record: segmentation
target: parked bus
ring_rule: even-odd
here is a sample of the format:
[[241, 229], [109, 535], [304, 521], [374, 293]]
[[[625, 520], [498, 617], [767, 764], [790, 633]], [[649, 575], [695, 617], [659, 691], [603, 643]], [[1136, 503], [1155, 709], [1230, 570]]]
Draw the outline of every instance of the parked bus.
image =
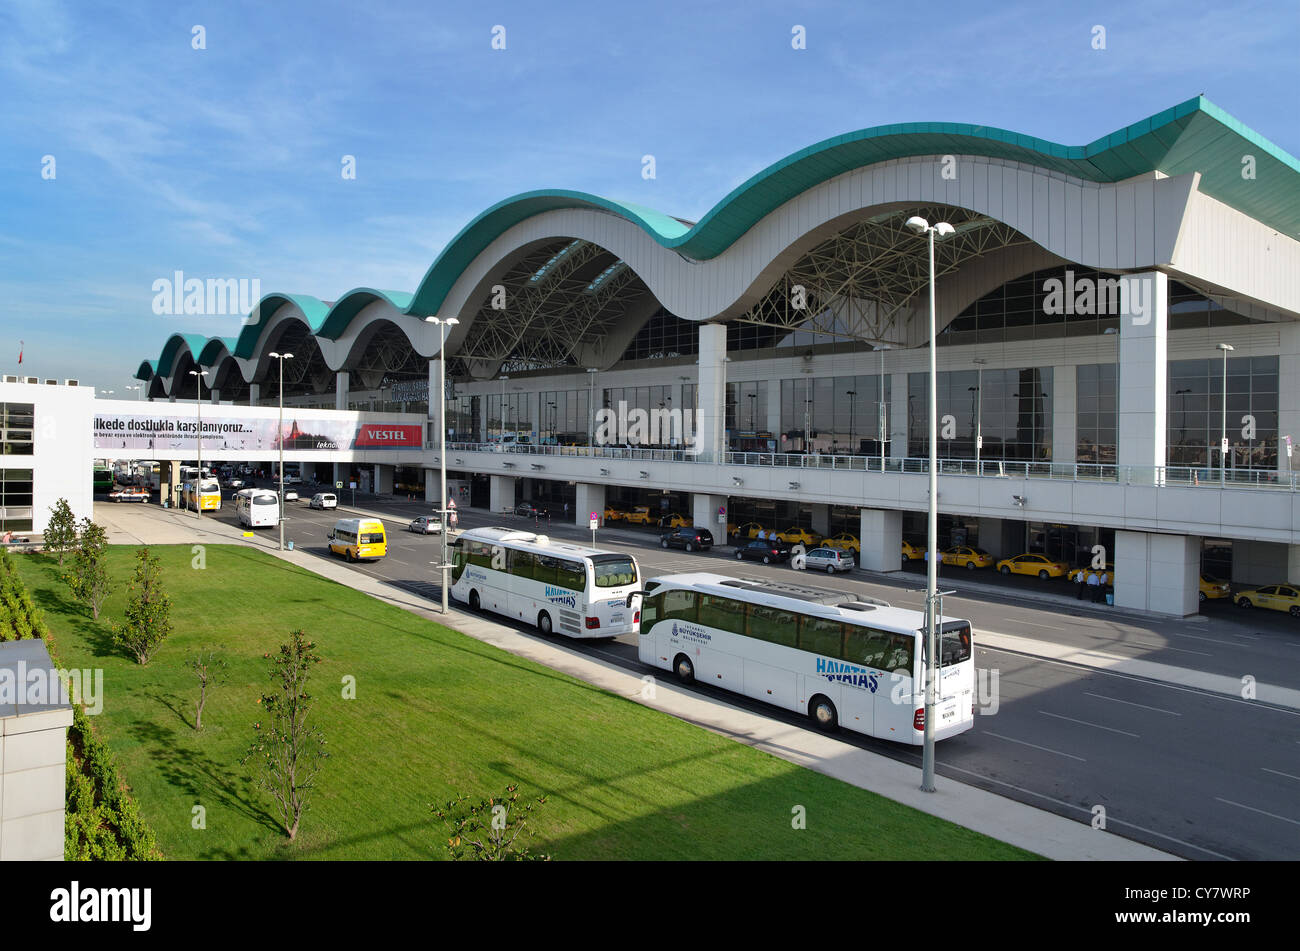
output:
[[386, 554], [386, 535], [383, 522], [377, 519], [352, 518], [338, 520], [329, 536], [329, 549], [332, 554], [340, 554], [350, 561], [357, 561], [363, 558], [383, 558]]
[[189, 509], [196, 509], [202, 511], [219, 511], [221, 507], [221, 492], [219, 484], [215, 479], [205, 478], [186, 482], [183, 489], [182, 496], [184, 506]]
[[114, 488], [115, 482], [115, 478], [113, 470], [104, 465], [97, 464], [93, 466], [92, 475], [92, 492], [109, 492]]
[[554, 630], [573, 638], [609, 638], [634, 631], [635, 614], [626, 602], [639, 583], [637, 562], [629, 555], [554, 541], [543, 535], [503, 528], [483, 528], [464, 531], [454, 543], [450, 596], [474, 610], [485, 609], [534, 625], [547, 636]]
[[[638, 654], [642, 663], [673, 671], [683, 683], [697, 680], [808, 715], [822, 729], [842, 728], [915, 746], [924, 742], [925, 614], [838, 591], [765, 580], [744, 580], [711, 573], [667, 575], [647, 581], [641, 598], [629, 597], [631, 604], [641, 601]], [[970, 730], [974, 717], [974, 666], [970, 621], [942, 617], [939, 689], [936, 704], [936, 740]]]
[[269, 490], [249, 488], [238, 491], [235, 497], [235, 511], [241, 525], [249, 528], [266, 527], [273, 527], [277, 525], [279, 509], [279, 501], [278, 494]]

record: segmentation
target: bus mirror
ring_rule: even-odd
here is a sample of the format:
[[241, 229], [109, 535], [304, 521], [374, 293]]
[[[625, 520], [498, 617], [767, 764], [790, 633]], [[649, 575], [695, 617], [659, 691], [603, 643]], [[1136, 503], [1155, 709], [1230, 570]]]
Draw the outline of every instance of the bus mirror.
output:
[[645, 592], [641, 591], [633, 591], [628, 594], [626, 598], [626, 607], [630, 610], [633, 606], [633, 602], [635, 598], [643, 598]]

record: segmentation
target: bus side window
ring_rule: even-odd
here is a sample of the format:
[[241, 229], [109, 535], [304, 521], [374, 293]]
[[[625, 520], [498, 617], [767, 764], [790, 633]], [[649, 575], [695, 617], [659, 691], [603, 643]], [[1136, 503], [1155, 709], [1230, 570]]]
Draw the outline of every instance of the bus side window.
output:
[[662, 611], [662, 595], [643, 597], [641, 609], [641, 630], [646, 633], [660, 618]]
[[792, 613], [779, 609], [757, 604], [749, 604], [746, 634], [752, 638], [793, 648], [797, 646], [798, 618]]
[[680, 620], [692, 622], [696, 622], [697, 616], [697, 596], [695, 592], [677, 589], [662, 592], [663, 615], [660, 620]]
[[843, 659], [843, 629], [845, 625], [838, 621], [801, 615], [799, 628], [798, 643], [799, 649], [837, 659]]
[[912, 675], [913, 654], [916, 648], [918, 638], [914, 635], [907, 635], [890, 633], [890, 646], [880, 667], [889, 671], [900, 671], [908, 676]]
[[887, 664], [891, 651], [891, 637], [890, 633], [849, 625], [845, 640], [844, 660], [867, 667], [885, 670], [894, 669]]
[[465, 543], [469, 546], [468, 557], [468, 563], [474, 566], [484, 568], [491, 568], [491, 546], [485, 542], [472, 540]]
[[534, 578], [536, 563], [536, 556], [532, 553], [507, 548], [507, 570], [510, 575], [526, 579]]
[[713, 595], [703, 595], [700, 600], [699, 615], [699, 623], [717, 629], [737, 633], [743, 633], [745, 629], [745, 605], [732, 599]]
[[587, 585], [585, 563], [566, 560], [558, 560], [556, 576], [556, 584], [560, 587], [575, 591], [585, 591]]
[[555, 557], [546, 555], [537, 555], [533, 578], [546, 584], [557, 585], [558, 564]]

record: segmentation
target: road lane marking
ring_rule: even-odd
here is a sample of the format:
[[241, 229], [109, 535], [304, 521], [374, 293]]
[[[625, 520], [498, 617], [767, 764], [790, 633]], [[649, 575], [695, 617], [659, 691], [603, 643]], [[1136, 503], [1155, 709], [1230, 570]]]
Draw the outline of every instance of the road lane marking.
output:
[[1255, 812], [1294, 825], [1300, 826], [1300, 821], [1271, 813], [1257, 808], [1221, 798], [1215, 796], [1216, 800], [1243, 809]]
[[1175, 716], [1183, 716], [1179, 712], [1148, 706], [1146, 705], [1097, 694], [1085, 691], [1085, 696], [1091, 696], [1096, 698], [1133, 706], [1152, 711], [1164, 713]]
[[991, 736], [1005, 741], [1014, 743], [1051, 753], [1076, 760], [1080, 762], [1086, 762], [1086, 759], [1075, 755], [1052, 749], [985, 730], [981, 730], [980, 734]]
[[1056, 626], [1043, 624], [1036, 622], [1029, 621], [1021, 619], [1007, 619], [1012, 623], [1022, 624], [1060, 631], [1064, 631], [1067, 629]]
[[1265, 767], [1261, 767], [1262, 770], [1273, 774], [1300, 781], [1300, 776], [1298, 776]]
[[1138, 734], [1085, 721], [1041, 710], [1038, 713], [1059, 719], [1104, 730], [1111, 732], [1128, 736], [1134, 738], [1141, 738]]

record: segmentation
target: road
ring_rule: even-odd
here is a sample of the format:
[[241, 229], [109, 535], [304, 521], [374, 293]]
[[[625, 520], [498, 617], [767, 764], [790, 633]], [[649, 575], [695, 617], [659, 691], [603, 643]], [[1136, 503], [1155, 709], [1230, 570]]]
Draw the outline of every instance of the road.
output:
[[[1207, 673], [1254, 676], [1261, 682], [1300, 688], [1300, 627], [1288, 616], [1243, 611], [1226, 604], [1207, 604], [1205, 616], [1188, 619], [1139, 619], [1084, 602], [1038, 603], [1017, 599], [1011, 588], [978, 597], [947, 597], [944, 612], [973, 620], [981, 689], [989, 697], [995, 683], [997, 704], [978, 715], [975, 728], [938, 746], [939, 774], [1084, 822], [1096, 822], [1100, 806], [1108, 830], [1190, 859], [1284, 859], [1300, 857], [1300, 711], [1224, 694], [1036, 656], [1034, 650], [1014, 651], [979, 644], [981, 633], [1013, 634], [1040, 644], [1089, 648]], [[389, 556], [354, 569], [437, 601], [440, 594], [433, 564], [438, 561], [440, 539], [401, 531], [413, 516], [428, 513], [427, 505], [372, 501], [367, 507], [387, 514]], [[634, 554], [645, 577], [702, 568], [744, 577], [790, 577], [790, 567], [735, 562], [731, 548], [691, 554], [660, 549], [652, 532], [601, 530], [600, 547]], [[862, 593], [920, 610], [924, 577], [906, 572], [897, 577], [817, 576], [817, 585]], [[305, 503], [290, 503], [288, 535], [298, 548], [329, 559], [326, 537], [338, 514], [310, 511]], [[576, 642], [580, 649], [639, 672], [633, 635], [610, 642]], [[802, 717], [699, 684], [693, 689], [784, 722], [807, 723]], [[842, 738], [865, 749], [919, 765], [921, 750], [845, 733]], [[493, 524], [532, 529], [531, 520], [470, 510], [461, 512], [461, 528]], [[557, 538], [590, 543], [590, 533], [558, 524], [545, 530]], [[217, 518], [234, 523], [233, 509], [227, 505]]]

